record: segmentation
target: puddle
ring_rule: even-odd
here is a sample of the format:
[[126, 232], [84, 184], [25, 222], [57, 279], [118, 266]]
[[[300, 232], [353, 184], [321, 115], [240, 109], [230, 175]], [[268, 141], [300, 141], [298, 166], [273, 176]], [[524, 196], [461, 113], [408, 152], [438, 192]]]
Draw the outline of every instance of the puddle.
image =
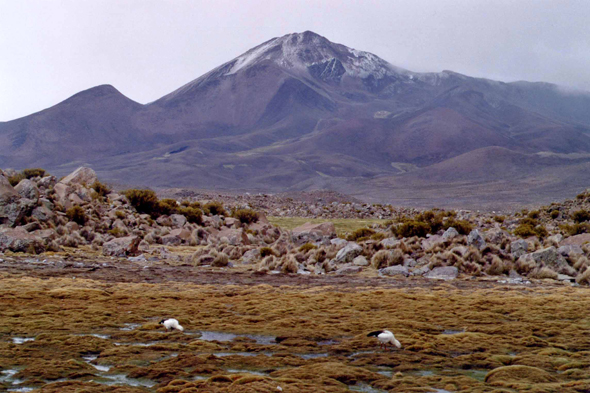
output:
[[155, 342], [141, 343], [137, 343], [135, 342], [131, 343], [127, 343], [117, 342], [113, 343], [114, 345], [119, 346], [134, 346], [147, 347], [159, 344], [169, 344], [169, 343], [157, 341], [153, 341]]
[[376, 389], [369, 385], [360, 383], [358, 383], [355, 385], [348, 386], [349, 390], [357, 392], [374, 393], [387, 393], [387, 391], [386, 390]]
[[338, 341], [334, 340], [322, 340], [324, 341], [320, 341], [316, 343], [321, 346], [324, 345], [334, 345], [339, 343]]
[[231, 373], [245, 373], [255, 375], [264, 376], [268, 376], [268, 373], [261, 372], [259, 371], [255, 371], [243, 369], [227, 369], [226, 372]]
[[30, 392], [36, 389], [37, 388], [25, 387], [21, 387], [19, 388], [8, 388], [7, 392]]
[[302, 358], [307, 360], [310, 359], [320, 358], [324, 357], [328, 357], [330, 355], [327, 353], [319, 353], [315, 354], [293, 354], [294, 356], [298, 356]]
[[248, 338], [254, 340], [257, 344], [261, 344], [268, 345], [277, 344], [274, 336], [270, 336], [250, 334], [239, 334], [229, 333], [210, 331], [201, 331], [199, 339], [206, 341], [213, 341], [226, 342], [234, 340], [236, 338], [243, 337]]
[[260, 355], [268, 356], [269, 357], [273, 355], [273, 353], [271, 352], [214, 352], [212, 354], [218, 357], [223, 357], [235, 355], [237, 356], [241, 356], [252, 357]]
[[134, 330], [142, 325], [138, 323], [125, 323], [123, 328], [122, 326], [119, 330], [124, 331], [130, 331]]
[[14, 375], [18, 373], [18, 370], [14, 369], [9, 369], [1, 371], [0, 382], [5, 382], [11, 380]]
[[139, 379], [129, 378], [123, 374], [113, 374], [109, 375], [103, 375], [102, 377], [109, 380], [103, 384], [111, 386], [114, 385], [124, 385], [136, 387], [145, 387], [150, 388], [156, 385], [156, 382], [146, 379]]
[[463, 330], [457, 330], [447, 329], [442, 332], [443, 335], [451, 335], [463, 333], [465, 332], [464, 328]]
[[358, 352], [354, 352], [347, 356], [350, 357], [354, 357], [360, 355], [368, 354], [372, 354], [376, 352], [373, 351], [356, 351]]
[[104, 334], [74, 334], [77, 336], [90, 336], [102, 339], [110, 339], [111, 337], [110, 335]]
[[14, 344], [22, 344], [26, 342], [34, 341], [36, 339], [33, 337], [14, 337], [13, 336], [12, 341]]

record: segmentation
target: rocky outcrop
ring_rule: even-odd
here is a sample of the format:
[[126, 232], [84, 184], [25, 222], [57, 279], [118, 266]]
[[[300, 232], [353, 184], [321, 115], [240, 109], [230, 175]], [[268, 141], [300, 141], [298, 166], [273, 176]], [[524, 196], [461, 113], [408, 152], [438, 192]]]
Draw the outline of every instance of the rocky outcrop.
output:
[[16, 189], [12, 187], [8, 181], [4, 176], [0, 175], [0, 225], [15, 226], [21, 222], [28, 213], [32, 210], [36, 203], [36, 201], [23, 197], [18, 193]]

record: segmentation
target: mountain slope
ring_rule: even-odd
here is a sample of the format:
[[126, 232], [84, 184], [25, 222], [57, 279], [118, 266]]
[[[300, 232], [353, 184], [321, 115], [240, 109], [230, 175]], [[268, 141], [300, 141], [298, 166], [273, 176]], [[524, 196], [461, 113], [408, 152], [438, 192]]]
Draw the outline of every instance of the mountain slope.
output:
[[[482, 170], [500, 165], [501, 169], [484, 178], [489, 182], [504, 179], [514, 167], [531, 179], [581, 163], [573, 160], [543, 160], [543, 165], [523, 165], [512, 154], [538, 158], [538, 152], [583, 155], [590, 153], [590, 93], [568, 92], [551, 84], [525, 82], [505, 83], [470, 77], [449, 71], [437, 73], [415, 73], [392, 65], [375, 55], [349, 48], [308, 31], [271, 39], [149, 104], [141, 105], [126, 98], [110, 86], [100, 86], [80, 93], [49, 109], [23, 118], [0, 124], [0, 166], [43, 166], [56, 173], [62, 173], [82, 163], [90, 163], [110, 180], [155, 186], [197, 186], [203, 188], [245, 189], [263, 191], [299, 190], [327, 187], [358, 193], [365, 187], [380, 195], [379, 186], [392, 189], [399, 179], [412, 179], [408, 184], [425, 184], [423, 173], [439, 173], [431, 182], [455, 181], [449, 173], [462, 173], [457, 163], [464, 166], [464, 182], [481, 183], [482, 176], [471, 169], [475, 163], [463, 157], [478, 157], [486, 163]], [[495, 153], [482, 155], [482, 150]]]

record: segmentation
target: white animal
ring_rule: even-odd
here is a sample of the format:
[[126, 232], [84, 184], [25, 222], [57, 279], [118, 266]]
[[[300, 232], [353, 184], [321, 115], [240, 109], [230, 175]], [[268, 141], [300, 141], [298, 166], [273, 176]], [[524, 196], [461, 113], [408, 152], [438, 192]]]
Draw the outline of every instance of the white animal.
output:
[[169, 319], [163, 319], [158, 323], [165, 327], [167, 332], [168, 331], [174, 329], [181, 331], [185, 330], [184, 329], [179, 323], [176, 319], [171, 318]]
[[368, 334], [367, 337], [373, 337], [371, 336], [377, 337], [380, 343], [380, 347], [386, 350], [387, 344], [391, 344], [397, 347], [397, 348], [401, 348], [401, 343], [394, 337], [393, 333], [387, 330], [382, 330], [380, 331], [375, 331]]

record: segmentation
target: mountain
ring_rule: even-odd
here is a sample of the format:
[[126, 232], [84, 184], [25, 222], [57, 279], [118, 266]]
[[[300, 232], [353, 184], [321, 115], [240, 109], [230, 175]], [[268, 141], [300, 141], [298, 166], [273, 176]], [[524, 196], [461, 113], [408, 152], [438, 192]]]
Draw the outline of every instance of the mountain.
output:
[[[145, 106], [129, 100], [109, 85], [86, 90], [51, 108], [17, 120], [0, 123], [0, 167], [41, 166], [60, 174], [84, 162], [93, 166], [105, 178], [119, 182], [164, 187], [178, 186], [276, 192], [328, 188], [385, 201], [397, 199], [390, 193], [402, 183], [422, 187], [429, 182], [440, 188], [459, 181], [475, 187], [505, 180], [516, 171], [528, 179], [549, 178], [558, 181], [565, 168], [575, 168], [582, 180], [560, 186], [561, 198], [577, 191], [573, 189], [589, 178], [579, 166], [590, 161], [590, 93], [567, 91], [552, 84], [523, 82], [506, 83], [465, 76], [448, 70], [437, 73], [416, 73], [395, 66], [373, 54], [345, 47], [309, 31], [273, 38]], [[555, 192], [543, 191], [534, 199], [552, 198]], [[401, 203], [423, 203], [429, 200], [400, 198]], [[503, 182], [509, 187], [518, 187], [518, 182]], [[519, 199], [525, 203], [531, 199], [524, 193]], [[480, 198], [485, 187], [473, 199]], [[531, 166], [526, 162], [542, 162]], [[448, 198], [452, 202], [452, 186]]]

